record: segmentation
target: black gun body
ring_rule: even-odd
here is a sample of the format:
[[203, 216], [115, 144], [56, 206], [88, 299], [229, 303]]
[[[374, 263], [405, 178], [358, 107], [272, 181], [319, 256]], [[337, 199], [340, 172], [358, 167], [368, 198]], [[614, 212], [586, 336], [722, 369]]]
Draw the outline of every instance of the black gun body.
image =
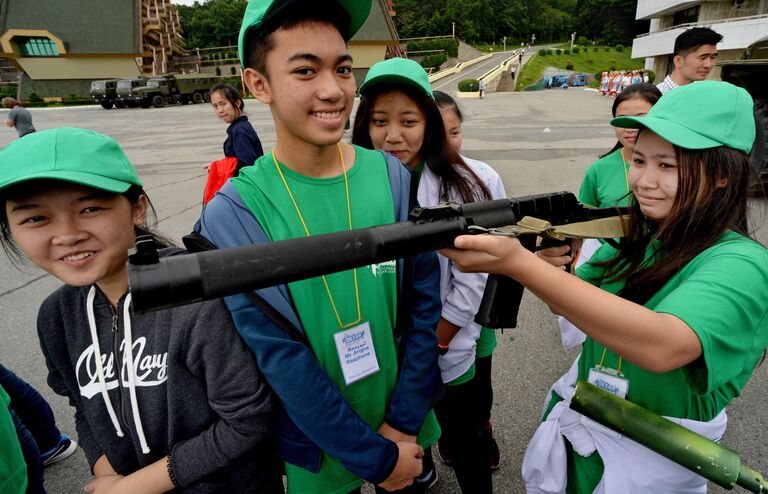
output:
[[[139, 313], [236, 294], [406, 257], [452, 246], [456, 236], [471, 232], [470, 226], [493, 228], [513, 224], [522, 216], [534, 216], [550, 220], [553, 224], [571, 222], [579, 213], [580, 207], [572, 193], [560, 192], [520, 198], [438, 206], [413, 210], [410, 221], [308, 237], [167, 257], [150, 264], [132, 264], [129, 268], [129, 279], [135, 312]], [[494, 300], [484, 301], [486, 313], [494, 314], [493, 302], [509, 304], [510, 300], [495, 300], [501, 297], [498, 288], [493, 288]], [[507, 317], [488, 327], [515, 327]], [[514, 293], [523, 291], [519, 284]]]

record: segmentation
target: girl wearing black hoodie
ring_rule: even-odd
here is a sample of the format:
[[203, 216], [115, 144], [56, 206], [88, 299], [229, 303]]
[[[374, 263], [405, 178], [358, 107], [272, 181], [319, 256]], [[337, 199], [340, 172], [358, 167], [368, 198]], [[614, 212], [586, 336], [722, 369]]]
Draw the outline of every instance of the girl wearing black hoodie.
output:
[[[42, 303], [38, 318], [38, 333], [49, 371], [48, 382], [55, 392], [69, 398], [74, 408], [79, 440], [95, 477], [84, 489], [93, 493], [159, 493], [174, 490], [199, 493], [228, 492], [278, 493], [283, 492], [279, 466], [268, 436], [275, 403], [256, 366], [253, 356], [235, 331], [228, 312], [221, 301], [207, 302], [141, 315], [132, 315], [126, 263], [128, 249], [134, 246], [137, 234], [146, 234], [146, 217], [153, 211], [136, 172], [114, 139], [83, 129], [61, 128], [39, 132], [17, 141], [0, 152], [0, 234], [4, 248], [15, 259], [22, 255], [65, 283]], [[163, 249], [160, 255], [171, 255], [181, 249]]]

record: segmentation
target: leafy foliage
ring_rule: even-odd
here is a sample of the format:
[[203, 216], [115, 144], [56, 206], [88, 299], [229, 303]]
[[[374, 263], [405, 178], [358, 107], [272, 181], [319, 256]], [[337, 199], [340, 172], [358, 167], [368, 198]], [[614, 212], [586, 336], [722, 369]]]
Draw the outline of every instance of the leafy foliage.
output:
[[188, 48], [204, 48], [236, 45], [240, 26], [247, 3], [247, 0], [206, 0], [196, 1], [192, 6], [175, 5], [180, 17], [183, 33]]
[[[527, 43], [535, 33], [535, 43], [567, 40], [572, 32], [578, 33], [578, 45], [584, 47], [594, 42], [606, 45], [629, 45], [637, 34], [648, 31], [648, 21], [635, 22], [636, 0], [397, 0], [395, 8], [397, 14], [394, 18], [399, 35], [403, 38], [450, 35], [454, 27], [458, 38], [470, 43], [500, 42], [503, 36], [507, 36], [507, 47], [513, 47], [522, 42]], [[181, 19], [183, 33], [189, 49], [235, 45], [247, 0], [197, 0], [192, 6], [176, 5]], [[438, 48], [447, 50], [450, 56], [455, 56], [454, 48]]]
[[422, 60], [420, 64], [426, 69], [430, 69], [431, 68], [435, 70], [439, 70], [440, 66], [447, 61], [448, 57], [444, 54], [438, 54], [427, 57]]
[[458, 90], [461, 92], [471, 92], [479, 90], [479, 80], [475, 79], [466, 79], [458, 82]]
[[636, 0], [397, 0], [395, 9], [397, 13], [395, 20], [400, 36], [405, 38], [451, 34], [454, 22], [457, 37], [469, 43], [496, 41], [507, 35], [507, 46], [514, 46], [514, 42], [529, 42], [532, 34], [536, 35], [536, 43], [568, 39], [573, 31], [579, 33], [578, 44], [583, 46], [592, 41], [600, 40], [612, 44], [620, 43], [630, 44], [635, 35], [648, 31], [648, 21], [635, 22]]
[[457, 57], [458, 53], [459, 41], [456, 39], [432, 39], [434, 40], [412, 41], [407, 42], [407, 49], [409, 52], [426, 50], [444, 50], [449, 57]]

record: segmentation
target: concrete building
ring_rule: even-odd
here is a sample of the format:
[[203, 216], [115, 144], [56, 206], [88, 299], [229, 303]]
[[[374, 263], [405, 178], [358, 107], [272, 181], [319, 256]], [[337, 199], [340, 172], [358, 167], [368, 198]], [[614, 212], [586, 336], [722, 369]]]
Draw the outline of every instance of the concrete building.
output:
[[19, 96], [25, 100], [32, 93], [51, 98], [68, 97], [71, 93], [81, 97], [89, 95], [91, 81], [95, 79], [120, 78], [155, 75], [174, 70], [174, 60], [185, 53], [178, 15], [170, 0], [0, 0], [0, 57], [7, 61], [0, 65], [7, 73], [15, 70], [20, 83]]
[[[217, 67], [200, 59], [200, 49], [187, 53], [177, 10], [168, 0], [0, 0], [0, 82], [19, 83], [18, 96], [25, 101], [33, 92], [44, 98], [64, 98], [72, 94], [82, 97], [88, 97], [91, 80], [159, 75], [167, 72], [214, 71]], [[354, 59], [355, 76], [362, 81], [370, 66], [390, 56], [402, 56], [397, 33], [392, 18], [395, 14], [393, 0], [375, 0], [366, 23], [350, 42], [350, 51]], [[223, 75], [231, 75], [233, 64], [218, 67]], [[235, 47], [221, 48], [232, 51]]]
[[[636, 15], [637, 20], [650, 20], [650, 31], [634, 39], [632, 49], [632, 58], [646, 58], [645, 68], [655, 71], [657, 83], [673, 70], [672, 53], [676, 37], [687, 29], [698, 26], [710, 28], [723, 35], [723, 41], [718, 46], [720, 60], [739, 60], [748, 46], [768, 36], [768, 0], [638, 0]], [[710, 74], [711, 79], [720, 79], [720, 67], [716, 66]]]

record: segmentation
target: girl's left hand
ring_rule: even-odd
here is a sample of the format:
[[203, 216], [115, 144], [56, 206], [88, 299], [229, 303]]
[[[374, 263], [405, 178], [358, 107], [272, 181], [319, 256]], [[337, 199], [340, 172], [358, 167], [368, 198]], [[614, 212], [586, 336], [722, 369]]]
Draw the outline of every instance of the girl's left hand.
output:
[[464, 235], [456, 238], [454, 244], [456, 249], [444, 249], [439, 252], [450, 259], [464, 272], [479, 272], [496, 273], [514, 277], [518, 267], [523, 259], [524, 253], [533, 254], [522, 246], [516, 238], [487, 235]]
[[114, 494], [119, 493], [119, 485], [124, 476], [116, 474], [114, 475], [110, 475], [97, 477], [85, 486], [84, 491], [88, 493], [99, 494]]

